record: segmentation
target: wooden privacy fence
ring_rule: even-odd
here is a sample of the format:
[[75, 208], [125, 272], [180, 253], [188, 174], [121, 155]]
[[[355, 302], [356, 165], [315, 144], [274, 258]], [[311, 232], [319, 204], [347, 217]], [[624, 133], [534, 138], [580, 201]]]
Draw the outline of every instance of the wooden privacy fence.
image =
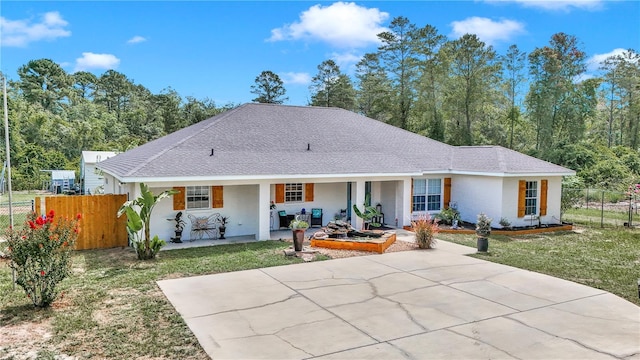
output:
[[50, 196], [42, 198], [38, 197], [35, 200], [35, 214], [46, 214], [53, 209], [56, 217], [76, 218], [77, 214], [83, 215], [79, 225], [80, 230], [75, 250], [121, 247], [128, 246], [128, 235], [126, 229], [126, 216], [117, 217], [117, 212], [120, 207], [127, 199], [127, 195], [84, 195], [80, 196]]

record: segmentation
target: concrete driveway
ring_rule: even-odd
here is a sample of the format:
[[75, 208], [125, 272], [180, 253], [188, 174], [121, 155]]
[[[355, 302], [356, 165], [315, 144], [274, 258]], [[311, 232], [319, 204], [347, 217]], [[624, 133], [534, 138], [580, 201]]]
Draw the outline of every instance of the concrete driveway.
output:
[[159, 286], [189, 326], [209, 356], [215, 359], [531, 359], [640, 359], [640, 307], [607, 292], [548, 276], [464, 256], [475, 249], [440, 241], [434, 250], [408, 251], [178, 279], [159, 281]]

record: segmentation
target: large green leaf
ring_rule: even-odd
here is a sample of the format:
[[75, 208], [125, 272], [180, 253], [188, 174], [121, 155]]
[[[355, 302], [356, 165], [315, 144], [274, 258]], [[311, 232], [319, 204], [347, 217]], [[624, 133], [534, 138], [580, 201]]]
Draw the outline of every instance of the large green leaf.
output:
[[126, 206], [125, 211], [127, 218], [127, 226], [131, 231], [136, 232], [142, 230], [143, 226], [143, 222], [142, 219], [138, 213], [131, 207], [127, 207]]

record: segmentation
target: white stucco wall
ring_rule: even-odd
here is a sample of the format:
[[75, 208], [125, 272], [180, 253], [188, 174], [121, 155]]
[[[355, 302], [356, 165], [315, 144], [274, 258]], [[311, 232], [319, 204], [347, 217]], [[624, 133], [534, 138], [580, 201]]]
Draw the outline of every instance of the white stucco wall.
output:
[[502, 178], [494, 177], [463, 175], [457, 175], [452, 177], [451, 186], [451, 202], [456, 202], [462, 220], [467, 222], [474, 223], [477, 221], [477, 216], [480, 212], [484, 212], [488, 216], [493, 219], [492, 226], [497, 226], [501, 216], [501, 208], [503, 201]]

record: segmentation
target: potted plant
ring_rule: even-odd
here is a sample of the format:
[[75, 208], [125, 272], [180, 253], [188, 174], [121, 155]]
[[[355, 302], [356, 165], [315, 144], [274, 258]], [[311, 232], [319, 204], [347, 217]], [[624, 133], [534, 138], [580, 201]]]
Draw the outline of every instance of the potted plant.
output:
[[226, 226], [229, 222], [229, 216], [221, 216], [219, 219], [219, 227], [220, 239], [225, 239]]
[[182, 218], [182, 213], [181, 211], [176, 214], [175, 218], [171, 219], [166, 219], [170, 221], [175, 221], [175, 237], [172, 237], [170, 241], [176, 243], [182, 243], [181, 238], [184, 226], [186, 223]]
[[365, 196], [365, 202], [363, 205], [364, 210], [362, 212], [355, 203], [353, 204], [353, 208], [355, 215], [363, 219], [363, 230], [368, 230], [371, 226], [380, 228], [381, 224], [373, 221], [375, 219], [380, 219], [381, 214], [376, 207], [367, 205], [370, 201], [370, 194], [367, 193]]
[[477, 241], [477, 248], [478, 252], [488, 252], [488, 237], [491, 232], [491, 225], [492, 219], [485, 214], [480, 212], [477, 217], [476, 227]]
[[300, 220], [297, 215], [290, 223], [289, 228], [292, 229], [292, 233], [294, 246], [294, 251], [302, 251], [303, 247], [304, 237], [305, 232], [309, 227], [309, 223], [303, 220]]

